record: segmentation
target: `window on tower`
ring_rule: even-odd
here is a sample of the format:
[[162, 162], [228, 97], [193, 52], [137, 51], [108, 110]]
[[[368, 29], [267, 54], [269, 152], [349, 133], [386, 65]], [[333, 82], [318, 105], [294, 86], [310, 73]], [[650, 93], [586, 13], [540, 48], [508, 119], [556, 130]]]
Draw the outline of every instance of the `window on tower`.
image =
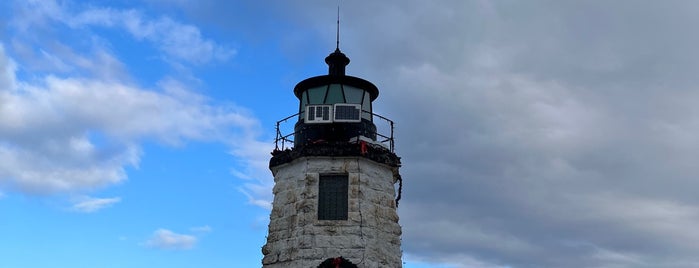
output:
[[347, 220], [348, 216], [348, 174], [333, 174], [331, 175], [320, 175], [319, 182], [318, 207], [318, 220]]

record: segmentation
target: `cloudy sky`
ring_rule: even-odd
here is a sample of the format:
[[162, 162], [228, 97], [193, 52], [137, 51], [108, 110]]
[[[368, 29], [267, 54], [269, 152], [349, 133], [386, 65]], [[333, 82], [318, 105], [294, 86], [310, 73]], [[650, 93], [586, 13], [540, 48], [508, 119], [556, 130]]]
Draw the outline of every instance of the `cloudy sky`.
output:
[[[400, 209], [405, 267], [699, 267], [699, 104], [699, 33], [699, 1], [581, 1], [394, 0], [342, 2], [341, 48], [352, 60], [347, 73], [373, 81], [381, 91], [374, 110], [396, 121], [397, 151], [403, 160], [404, 191]], [[336, 1], [293, 1], [135, 0], [121, 1], [3, 1], [0, 5], [0, 184], [0, 267], [259, 267], [269, 213], [272, 179], [267, 167], [276, 121], [294, 113], [298, 104], [291, 90], [298, 81], [328, 72], [322, 59], [334, 49]]]

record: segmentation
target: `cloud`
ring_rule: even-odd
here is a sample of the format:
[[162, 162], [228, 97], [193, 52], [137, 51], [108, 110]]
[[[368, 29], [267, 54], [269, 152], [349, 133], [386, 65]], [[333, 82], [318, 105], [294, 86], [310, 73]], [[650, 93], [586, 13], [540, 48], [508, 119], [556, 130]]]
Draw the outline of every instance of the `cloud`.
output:
[[269, 193], [273, 186], [268, 183], [264, 182], [257, 183], [247, 183], [237, 189], [248, 198], [248, 204], [251, 204], [267, 210], [271, 211], [272, 207], [272, 201], [271, 197]]
[[[60, 5], [54, 1], [28, 1], [17, 5], [16, 12], [28, 16], [15, 17], [12, 24], [17, 30], [26, 31], [30, 28], [44, 26], [47, 21], [58, 21], [72, 28], [80, 30], [96, 27], [114, 28], [126, 31], [136, 39], [149, 42], [162, 52], [166, 60], [170, 61], [197, 64], [203, 64], [215, 61], [226, 61], [235, 55], [236, 50], [219, 44], [212, 40], [203, 37], [198, 27], [182, 23], [166, 16], [155, 18], [148, 17], [139, 10], [131, 9], [118, 9], [107, 7], [89, 6], [80, 10], [78, 5], [66, 3]], [[61, 59], [48, 57], [62, 66]]]
[[169, 57], [187, 62], [200, 64], [209, 62], [213, 60], [220, 61], [224, 61], [230, 58], [235, 54], [235, 50], [227, 48], [217, 44], [213, 41], [202, 37], [199, 29], [195, 26], [179, 23], [168, 17], [164, 17], [157, 19], [150, 19], [143, 16], [140, 12], [133, 10], [89, 9], [78, 14], [67, 23], [76, 27], [94, 25], [99, 25], [109, 27], [121, 27], [131, 34], [137, 39], [152, 42]]
[[[692, 267], [698, 264], [695, 225], [699, 224], [697, 187], [699, 144], [692, 133], [699, 133], [699, 110], [693, 100], [698, 99], [696, 72], [699, 68], [699, 58], [692, 47], [699, 46], [699, 38], [689, 33], [697, 21], [698, 4], [677, 2], [645, 5], [578, 3], [464, 1], [421, 2], [385, 1], [365, 5], [343, 5], [343, 32], [354, 37], [342, 39], [341, 49], [353, 60], [347, 73], [363, 77], [377, 84], [382, 92], [374, 108], [396, 122], [397, 151], [403, 161], [404, 192], [399, 210], [403, 232], [403, 248], [406, 254], [422, 261], [453, 264], [459, 267]], [[307, 11], [305, 6], [296, 9], [322, 35], [335, 35], [324, 26], [334, 20], [317, 14], [333, 14], [330, 6]]]
[[271, 143], [256, 141], [245, 143], [244, 145], [236, 147], [229, 153], [241, 162], [243, 170], [232, 170], [231, 173], [238, 178], [247, 181], [241, 186], [237, 190], [244, 194], [248, 199], [248, 203], [271, 211], [271, 202], [273, 198], [272, 192], [273, 182], [268, 168], [269, 154], [273, 148]]
[[[234, 156], [255, 157], [272, 146], [258, 141], [259, 122], [248, 110], [233, 104], [218, 102], [196, 92], [196, 87], [201, 81], [190, 75], [162, 73], [162, 77], [148, 77], [152, 82], [135, 83], [130, 70], [114, 50], [120, 50], [104, 34], [104, 29], [122, 31], [136, 40], [148, 42], [161, 52], [161, 59], [177, 68], [178, 72], [187, 73], [185, 63], [201, 64], [230, 59], [236, 51], [204, 37], [198, 27], [164, 16], [153, 18], [138, 10], [94, 6], [70, 2], [42, 1], [19, 1], [11, 5], [13, 17], [8, 20], [8, 29], [12, 37], [7, 44], [0, 44], [0, 149], [0, 189], [34, 195], [59, 194], [80, 194], [125, 182], [128, 168], [138, 168], [142, 155], [142, 143], [154, 141], [169, 146], [178, 146], [192, 141], [221, 142], [229, 146]], [[240, 159], [241, 172], [257, 172], [260, 159]], [[247, 174], [252, 181], [265, 179]], [[73, 31], [60, 31], [61, 26]]]
[[75, 203], [72, 205], [72, 209], [77, 212], [90, 213], [109, 207], [121, 201], [121, 198], [117, 197], [113, 198], [97, 198], [86, 196], [82, 196], [74, 200]]
[[190, 231], [197, 233], [208, 233], [212, 231], [213, 230], [210, 226], [206, 225], [204, 226], [194, 227], [190, 228]]
[[[176, 81], [166, 80], [161, 83], [161, 91], [153, 91], [114, 81], [84, 78], [63, 78], [48, 76], [36, 83], [21, 81], [13, 88], [3, 88], [0, 92], [2, 102], [0, 128], [0, 183], [29, 193], [47, 193], [94, 189], [118, 183], [126, 178], [124, 166], [137, 166], [141, 153], [138, 143], [145, 139], [155, 139], [174, 146], [186, 140], [219, 141], [237, 135], [250, 139], [258, 124], [245, 110], [232, 106], [212, 106], [205, 97], [188, 90]], [[10, 73], [3, 81], [15, 81], [15, 77]], [[2, 68], [12, 70], [12, 64], [5, 64]], [[3, 52], [0, 57], [11, 63]], [[236, 125], [236, 131], [227, 128]], [[11, 86], [17, 82], [4, 83]]]
[[6, 56], [4, 45], [0, 44], [0, 90], [10, 90], [16, 88], [16, 82], [15, 73], [17, 68], [16, 64], [13, 60]]
[[166, 229], [158, 229], [152, 234], [151, 238], [146, 241], [145, 244], [147, 247], [166, 250], [188, 250], [193, 248], [197, 242], [197, 237], [190, 235], [178, 234]]

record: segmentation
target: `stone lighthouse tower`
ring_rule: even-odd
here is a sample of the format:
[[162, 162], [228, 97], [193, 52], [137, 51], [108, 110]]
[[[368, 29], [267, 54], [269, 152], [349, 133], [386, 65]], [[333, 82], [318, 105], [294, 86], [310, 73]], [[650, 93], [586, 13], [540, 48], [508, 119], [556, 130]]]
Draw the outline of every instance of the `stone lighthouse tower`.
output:
[[[393, 122], [373, 112], [372, 102], [379, 96], [378, 88], [369, 81], [356, 77], [345, 75], [345, 67], [351, 61], [338, 48], [324, 60], [329, 66], [329, 74], [306, 79], [295, 86], [294, 93], [300, 102], [298, 112], [278, 122], [276, 146], [269, 164], [275, 180], [273, 206], [270, 219], [267, 241], [262, 250], [264, 256], [262, 262], [264, 268], [334, 267], [401, 267], [401, 231], [396, 210], [402, 184], [399, 173], [400, 159], [394, 152], [393, 139]], [[292, 123], [296, 121], [292, 133], [284, 133], [284, 123]]]

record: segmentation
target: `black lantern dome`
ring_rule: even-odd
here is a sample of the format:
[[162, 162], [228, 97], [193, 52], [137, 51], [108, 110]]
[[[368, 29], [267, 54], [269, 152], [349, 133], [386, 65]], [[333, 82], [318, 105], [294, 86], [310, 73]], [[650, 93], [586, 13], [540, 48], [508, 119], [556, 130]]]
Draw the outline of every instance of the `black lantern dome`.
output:
[[[294, 88], [294, 94], [299, 100], [299, 107], [296, 113], [277, 122], [276, 127], [275, 149], [272, 153], [273, 157], [270, 161], [270, 167], [288, 163], [300, 157], [311, 156], [360, 156], [395, 167], [400, 166], [400, 159], [394, 152], [393, 121], [380, 115], [374, 113], [372, 102], [379, 96], [379, 89], [372, 83], [363, 79], [345, 74], [345, 68], [351, 60], [338, 48], [326, 57], [325, 61], [328, 65], [328, 74], [309, 78], [298, 83]], [[286, 123], [292, 123], [293, 118], [297, 119], [293, 127], [293, 133], [283, 132], [287, 127], [282, 125]], [[287, 143], [293, 143], [293, 147], [287, 147]], [[382, 129], [377, 131], [377, 124]]]
[[295, 128], [294, 147], [300, 147], [321, 142], [348, 142], [353, 139], [368, 139], [376, 142], [376, 127], [373, 122], [372, 102], [378, 97], [379, 92], [377, 87], [369, 81], [356, 77], [345, 75], [345, 67], [351, 61], [338, 48], [324, 59], [329, 67], [328, 75], [312, 77], [302, 81], [295, 86], [294, 93], [299, 100], [299, 116]]

